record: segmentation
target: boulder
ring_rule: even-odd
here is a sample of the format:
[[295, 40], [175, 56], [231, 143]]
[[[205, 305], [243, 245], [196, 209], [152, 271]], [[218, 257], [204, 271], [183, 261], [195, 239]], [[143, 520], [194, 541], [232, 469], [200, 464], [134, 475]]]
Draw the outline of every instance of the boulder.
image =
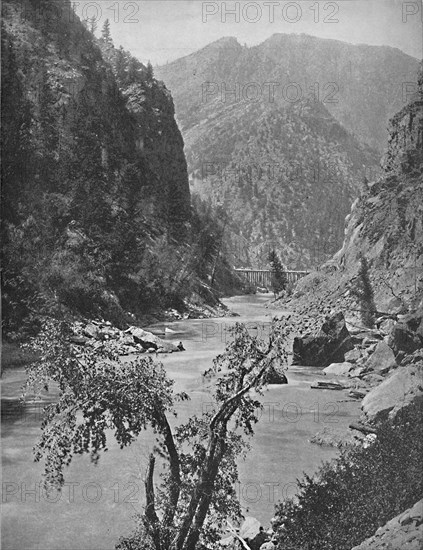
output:
[[363, 400], [361, 408], [368, 422], [374, 424], [387, 418], [394, 419], [400, 411], [409, 406], [417, 401], [423, 401], [423, 363], [418, 364], [413, 364], [394, 371], [382, 382], [368, 393]]
[[253, 517], [246, 517], [245, 520], [241, 526], [239, 532], [239, 536], [244, 539], [253, 540], [260, 532], [261, 523], [257, 519]]
[[133, 336], [130, 334], [125, 334], [120, 338], [119, 342], [124, 345], [130, 346], [134, 346], [135, 344], [135, 342]]
[[375, 535], [367, 539], [362, 543], [351, 550], [384, 550], [393, 549], [421, 550], [423, 537], [423, 500], [419, 500], [414, 506], [390, 520], [376, 531]]
[[388, 342], [390, 347], [394, 350], [395, 355], [402, 351], [406, 353], [412, 353], [419, 348], [423, 347], [423, 340], [418, 333], [412, 331], [406, 323], [397, 323], [393, 328], [390, 334]]
[[354, 344], [365, 345], [363, 346], [369, 345], [373, 343], [376, 343], [382, 339], [384, 334], [381, 333], [381, 331], [374, 329], [368, 329], [364, 330], [360, 330], [359, 332], [353, 334], [352, 336]]
[[375, 347], [380, 340], [378, 339], [367, 337], [365, 337], [362, 341], [362, 345], [365, 347]]
[[329, 447], [335, 447], [340, 448], [345, 446], [350, 445], [356, 442], [354, 435], [350, 430], [345, 427], [341, 428], [330, 426], [325, 426], [322, 430], [318, 432], [309, 439], [310, 443], [315, 444], [322, 446]]
[[144, 349], [150, 351], [151, 348], [159, 353], [169, 353], [177, 351], [180, 351], [177, 346], [160, 338], [152, 333], [144, 330], [138, 327], [132, 326], [124, 332], [131, 334], [136, 343], [138, 343], [142, 345]]
[[354, 366], [352, 363], [348, 362], [343, 362], [341, 363], [333, 363], [331, 364], [327, 367], [323, 369], [323, 372], [327, 375], [329, 375], [344, 376], [348, 374]]
[[98, 337], [103, 340], [106, 340], [118, 338], [120, 336], [120, 332], [117, 328], [110, 326], [110, 323], [105, 323], [105, 325], [99, 328], [98, 331]]
[[237, 539], [233, 536], [229, 536], [222, 539], [221, 538], [218, 542], [218, 546], [222, 548], [225, 548], [229, 550], [234, 550], [239, 548]]
[[372, 386], [375, 386], [379, 384], [385, 380], [385, 377], [379, 374], [373, 373], [367, 373], [369, 374], [362, 375], [361, 374], [360, 379]]
[[162, 342], [162, 339], [150, 332], [144, 330], [138, 327], [131, 326], [130, 328], [125, 331], [125, 333], [132, 335], [135, 342], [140, 344], [147, 349], [151, 347], [157, 349], [159, 343]]
[[170, 342], [163, 341], [163, 343], [157, 347], [157, 353], [171, 353], [175, 352], [182, 351], [179, 347]]
[[390, 347], [384, 341], [380, 341], [377, 345], [373, 353], [368, 360], [365, 366], [367, 372], [372, 371], [382, 375], [388, 372], [397, 366], [394, 353]]
[[361, 350], [357, 348], [355, 348], [345, 353], [345, 361], [352, 363], [355, 363], [360, 360], [363, 356], [363, 354]]
[[357, 366], [350, 371], [349, 370], [348, 376], [351, 378], [356, 378], [361, 377], [365, 370], [364, 366]]
[[267, 370], [266, 376], [266, 380], [268, 384], [288, 384], [288, 381], [282, 369], [279, 369], [273, 366], [272, 365], [268, 371]]
[[395, 325], [395, 320], [393, 319], [388, 318], [388, 319], [383, 320], [380, 325], [380, 330], [384, 332], [385, 334], [389, 334], [392, 330]]
[[401, 323], [406, 324], [408, 329], [413, 332], [417, 332], [422, 326], [423, 320], [423, 309], [421, 308], [414, 312], [401, 316]]
[[339, 312], [326, 320], [322, 326], [317, 336], [295, 337], [293, 344], [293, 365], [312, 366], [325, 367], [334, 362], [343, 362], [345, 353], [353, 348], [353, 342], [346, 326], [343, 314]]
[[94, 339], [98, 338], [98, 326], [92, 323], [88, 323], [83, 329], [83, 335], [89, 338], [94, 338]]

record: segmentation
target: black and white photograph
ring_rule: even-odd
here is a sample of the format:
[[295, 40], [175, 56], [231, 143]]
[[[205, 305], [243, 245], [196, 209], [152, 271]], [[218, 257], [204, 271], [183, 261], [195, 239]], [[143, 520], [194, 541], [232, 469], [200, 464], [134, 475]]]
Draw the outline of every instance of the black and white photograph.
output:
[[1, 7], [1, 550], [423, 550], [423, 0], [3, 0]]

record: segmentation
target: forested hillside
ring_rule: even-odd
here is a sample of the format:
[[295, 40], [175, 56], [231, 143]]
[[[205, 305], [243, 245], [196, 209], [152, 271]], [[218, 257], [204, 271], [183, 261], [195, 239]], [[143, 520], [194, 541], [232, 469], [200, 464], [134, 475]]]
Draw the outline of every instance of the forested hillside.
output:
[[225, 242], [235, 264], [263, 266], [269, 249], [276, 248], [289, 268], [311, 268], [332, 255], [342, 244], [344, 219], [363, 182], [377, 178], [379, 171], [379, 159], [386, 144], [388, 119], [402, 107], [416, 90], [417, 60], [393, 48], [350, 44], [303, 35], [275, 34], [263, 43], [250, 48], [240, 45], [235, 38], [223, 38], [188, 56], [156, 69], [157, 74], [171, 91], [175, 99], [176, 113], [185, 141], [188, 166], [193, 192], [223, 209], [228, 218]]
[[214, 121], [213, 130], [200, 138], [196, 145], [209, 161], [202, 164], [200, 159], [192, 153], [189, 157], [193, 183], [192, 192], [222, 208], [227, 215], [226, 244], [228, 251], [232, 251], [234, 264], [240, 266], [254, 265], [258, 267], [266, 265], [269, 250], [276, 249], [283, 259], [284, 264], [292, 268], [307, 269], [334, 253], [342, 243], [344, 220], [361, 184], [372, 169], [374, 174], [378, 168], [376, 153], [364, 147], [335, 120], [322, 103], [316, 103], [305, 100], [286, 109], [251, 104], [237, 109]]
[[104, 316], [120, 323], [136, 315], [169, 307], [183, 307], [185, 299], [202, 286], [200, 279], [208, 280], [215, 261], [219, 232], [208, 213], [192, 212], [182, 137], [175, 122], [173, 100], [165, 86], [154, 78], [151, 66], [145, 66], [123, 50], [115, 48], [107, 24], [98, 40], [77, 17], [68, 0], [3, 2], [2, 43], [2, 167], [3, 313], [6, 331], [22, 330], [22, 324], [34, 325], [33, 316], [41, 312], [75, 311], [83, 314]]

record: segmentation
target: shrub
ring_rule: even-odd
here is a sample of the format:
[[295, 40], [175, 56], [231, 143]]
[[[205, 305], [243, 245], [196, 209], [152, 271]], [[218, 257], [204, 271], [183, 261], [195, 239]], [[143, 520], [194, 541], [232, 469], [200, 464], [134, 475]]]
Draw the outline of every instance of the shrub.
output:
[[423, 469], [421, 461], [423, 454], [423, 408], [421, 403], [404, 412], [395, 424], [388, 421], [379, 427], [375, 442], [366, 448], [358, 447], [346, 449], [336, 461], [323, 465], [314, 478], [305, 475], [304, 479], [298, 482], [299, 490], [296, 500], [291, 500], [278, 504], [276, 512], [277, 548], [287, 550], [349, 550], [373, 534], [378, 528], [423, 497]]

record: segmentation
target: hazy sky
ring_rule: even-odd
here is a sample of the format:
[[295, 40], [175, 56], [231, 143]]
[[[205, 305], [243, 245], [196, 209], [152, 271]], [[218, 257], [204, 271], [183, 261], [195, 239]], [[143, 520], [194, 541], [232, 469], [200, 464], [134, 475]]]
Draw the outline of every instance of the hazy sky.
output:
[[317, 1], [299, 0], [295, 2], [266, 0], [256, 1], [239, 1], [165, 0], [100, 0], [94, 1], [76, 0], [78, 14], [88, 17], [95, 15], [98, 19], [99, 31], [105, 19], [110, 18], [113, 41], [117, 46], [121, 45], [144, 62], [151, 61], [153, 65], [161, 64], [189, 54], [224, 36], [235, 36], [241, 44], [256, 45], [275, 33], [304, 33], [320, 37], [337, 39], [352, 43], [394, 46], [417, 58], [422, 59], [422, 1], [388, 0], [357, 0]]

